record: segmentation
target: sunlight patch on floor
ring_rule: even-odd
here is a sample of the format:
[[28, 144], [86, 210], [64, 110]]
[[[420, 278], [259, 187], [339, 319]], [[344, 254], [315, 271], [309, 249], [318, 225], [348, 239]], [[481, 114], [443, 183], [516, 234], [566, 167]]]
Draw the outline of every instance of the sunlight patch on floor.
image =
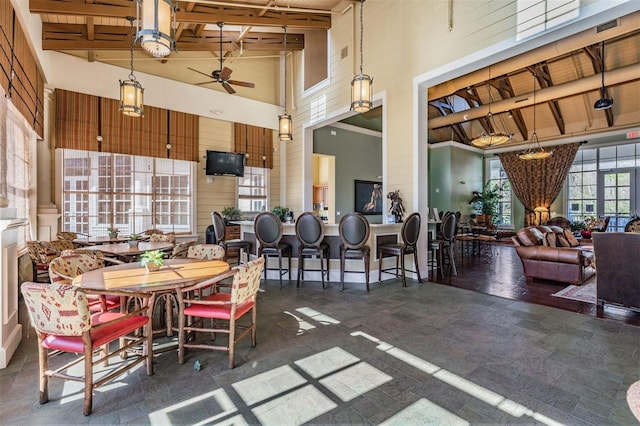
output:
[[256, 404], [262, 401], [276, 397], [306, 383], [308, 381], [289, 366], [285, 365], [232, 384], [234, 389], [248, 406]]
[[303, 314], [316, 321], [323, 325], [337, 324], [341, 322], [329, 316], [315, 310], [307, 307], [306, 307], [296, 309], [299, 313]]
[[466, 426], [470, 424], [467, 421], [428, 400], [423, 398], [417, 401], [380, 424], [382, 426], [390, 426], [437, 425], [460, 426]]
[[255, 416], [260, 420], [261, 424], [268, 425], [301, 425], [337, 407], [338, 406], [314, 386], [310, 384], [299, 389], [285, 394], [280, 397], [269, 401], [259, 406], [252, 410]]
[[[237, 411], [237, 408], [223, 389], [217, 389], [212, 391], [156, 411], [149, 413], [150, 424], [155, 425], [180, 424], [190, 424], [195, 426], [215, 423], [220, 424], [246, 425], [247, 424], [240, 414], [220, 422], [216, 421], [232, 414]], [[212, 411], [216, 414], [210, 415]], [[231, 422], [234, 418], [235, 422]]]
[[328, 374], [356, 363], [361, 360], [338, 346], [324, 351], [294, 362], [294, 364], [302, 369], [313, 378], [319, 378]]
[[387, 353], [404, 362], [470, 395], [489, 405], [494, 406], [512, 416], [518, 418], [526, 415], [542, 423], [552, 426], [561, 426], [558, 422], [532, 410], [523, 405], [511, 400], [459, 376], [438, 366], [425, 361], [419, 362], [419, 358], [364, 332], [357, 331], [350, 334], [354, 337], [362, 337], [377, 344], [377, 349]]
[[337, 396], [344, 402], [350, 401], [392, 380], [392, 377], [365, 362], [360, 363], [338, 372], [320, 380], [320, 383]]

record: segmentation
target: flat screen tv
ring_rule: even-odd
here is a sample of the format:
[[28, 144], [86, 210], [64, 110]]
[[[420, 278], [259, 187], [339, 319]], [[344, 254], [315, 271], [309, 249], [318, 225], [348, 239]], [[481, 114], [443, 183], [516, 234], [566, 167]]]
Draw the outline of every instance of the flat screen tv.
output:
[[244, 154], [207, 150], [206, 163], [206, 167], [205, 169], [206, 175], [233, 176], [242, 177], [244, 174], [244, 161], [245, 157]]

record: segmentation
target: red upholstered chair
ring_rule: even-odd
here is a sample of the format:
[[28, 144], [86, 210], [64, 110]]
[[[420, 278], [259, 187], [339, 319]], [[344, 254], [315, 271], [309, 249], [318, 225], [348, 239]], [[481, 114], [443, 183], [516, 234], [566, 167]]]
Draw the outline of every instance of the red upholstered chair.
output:
[[[77, 276], [85, 272], [105, 267], [105, 260], [97, 256], [93, 256], [89, 254], [70, 254], [58, 257], [52, 260], [49, 265], [49, 275], [51, 283], [62, 284], [72, 284], [73, 279]], [[112, 310], [120, 306], [120, 295], [88, 295], [90, 309], [92, 312]]]
[[[252, 346], [256, 346], [256, 301], [265, 260], [263, 256], [252, 261], [234, 268], [233, 281], [230, 294], [218, 292], [201, 299], [195, 299], [192, 292], [212, 284], [207, 281], [178, 290], [179, 318], [179, 346], [178, 355], [180, 365], [185, 362], [185, 348], [198, 348], [225, 351], [229, 353], [229, 367], [234, 368], [234, 356], [235, 344], [247, 335], [251, 335]], [[201, 343], [196, 342], [196, 332], [218, 333], [227, 334], [228, 338], [226, 345]], [[206, 328], [204, 319], [211, 319], [213, 324], [210, 328]], [[241, 318], [250, 316], [249, 323], [239, 324]]]
[[[150, 353], [152, 346], [150, 323], [147, 315], [148, 307], [144, 306], [129, 313], [103, 312], [91, 313], [86, 295], [80, 288], [65, 284], [49, 284], [26, 282], [20, 287], [33, 325], [36, 330], [38, 338], [39, 368], [39, 400], [41, 404], [48, 402], [48, 379], [52, 377], [75, 381], [84, 382], [84, 402], [83, 415], [89, 415], [92, 411], [92, 397], [93, 389], [108, 382], [142, 362], [146, 361], [147, 375], [153, 375], [153, 365]], [[101, 375], [99, 379], [94, 380], [94, 366], [108, 361], [111, 357], [142, 346], [142, 351], [137, 351], [135, 358], [117, 365], [105, 367], [109, 374]], [[68, 363], [54, 370], [49, 368], [49, 354], [67, 352], [83, 355], [74, 358]], [[84, 372], [82, 376], [73, 375], [69, 370], [72, 366], [84, 361]], [[145, 331], [134, 338], [131, 334], [142, 327]], [[109, 344], [119, 339], [119, 346]]]

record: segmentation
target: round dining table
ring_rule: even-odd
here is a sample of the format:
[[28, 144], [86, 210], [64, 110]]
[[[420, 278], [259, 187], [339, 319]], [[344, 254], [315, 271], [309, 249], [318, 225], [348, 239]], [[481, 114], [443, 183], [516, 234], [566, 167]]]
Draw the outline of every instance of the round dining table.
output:
[[[181, 288], [207, 280], [213, 285], [229, 277], [233, 276], [234, 272], [224, 260], [177, 259], [169, 259], [156, 271], [150, 272], [138, 262], [119, 264], [86, 272], [73, 278], [73, 284], [85, 289], [87, 293], [108, 294], [118, 294], [125, 298], [128, 292], [148, 295], [151, 308], [149, 317], [153, 317], [153, 306], [157, 297], [175, 292]], [[172, 335], [173, 330], [171, 310], [171, 297], [165, 297], [166, 323], [166, 336]], [[121, 309], [126, 309], [125, 303], [121, 303]]]

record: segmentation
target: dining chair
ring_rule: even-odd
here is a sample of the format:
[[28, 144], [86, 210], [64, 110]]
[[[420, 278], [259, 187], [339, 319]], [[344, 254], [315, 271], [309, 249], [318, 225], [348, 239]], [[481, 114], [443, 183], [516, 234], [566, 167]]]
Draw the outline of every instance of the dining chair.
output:
[[[84, 382], [84, 392], [83, 415], [91, 415], [93, 389], [98, 387], [121, 375], [140, 363], [146, 362], [147, 375], [153, 375], [152, 337], [147, 304], [131, 312], [125, 313], [107, 312], [91, 313], [90, 304], [85, 293], [78, 287], [72, 285], [55, 283], [49, 284], [26, 282], [20, 287], [32, 324], [36, 331], [38, 339], [39, 373], [39, 402], [43, 404], [49, 401], [49, 377]], [[81, 354], [59, 368], [51, 369], [49, 365], [49, 357], [60, 352]], [[134, 357], [125, 362], [121, 360], [111, 366], [107, 365], [109, 359], [117, 355], [123, 355], [130, 352]], [[77, 369], [71, 368], [80, 362], [84, 362], [84, 375], [77, 375]], [[101, 374], [94, 377], [94, 367], [104, 363], [105, 367], [101, 370]], [[144, 330], [136, 335], [131, 334], [138, 329]]]
[[171, 232], [172, 233], [155, 233], [151, 234], [149, 238], [149, 242], [156, 242], [171, 243], [175, 243], [175, 233]]
[[164, 232], [163, 230], [157, 229], [153, 228], [155, 229], [148, 229], [143, 232], [144, 235], [149, 236], [155, 234], [163, 234]]
[[[323, 221], [316, 215], [311, 212], [304, 212], [298, 218], [295, 226], [296, 236], [300, 244], [298, 251], [298, 270], [296, 287], [300, 287], [300, 278], [304, 279], [304, 269], [312, 271], [321, 271], [322, 288], [325, 288], [325, 273], [327, 276], [327, 281], [330, 281], [329, 256], [330, 246], [324, 241], [325, 231], [325, 227]], [[320, 263], [320, 269], [305, 269], [305, 257], [313, 257], [318, 256]], [[324, 263], [326, 259], [326, 271]]]
[[225, 261], [227, 260], [226, 256], [229, 252], [238, 251], [238, 263], [241, 263], [242, 255], [243, 251], [246, 255], [248, 261], [251, 248], [251, 242], [240, 239], [233, 239], [225, 240], [226, 232], [226, 226], [223, 217], [217, 212], [213, 212], [211, 213], [213, 228], [214, 226], [214, 233], [215, 239], [214, 244], [220, 244], [225, 250]]
[[188, 248], [186, 258], [194, 259], [213, 260], [224, 260], [225, 256], [225, 249], [219, 245], [213, 244], [196, 244], [192, 245]]
[[[342, 243], [340, 247], [340, 269], [341, 291], [344, 291], [344, 276], [345, 272], [354, 273], [364, 273], [367, 293], [369, 289], [370, 251], [370, 246], [366, 244], [369, 238], [370, 232], [370, 226], [368, 221], [362, 214], [353, 212], [347, 214], [342, 217], [339, 223], [339, 235]], [[364, 271], [345, 270], [347, 259], [363, 259], [364, 263]]]
[[[254, 225], [255, 236], [259, 243], [259, 247], [257, 255], [265, 258], [264, 275], [266, 281], [267, 277], [267, 271], [276, 269], [267, 267], [267, 258], [277, 256], [279, 264], [278, 270], [280, 285], [280, 289], [283, 286], [282, 277], [287, 272], [291, 278], [291, 264], [292, 248], [290, 244], [281, 241], [283, 234], [282, 223], [278, 217], [270, 212], [262, 212], [255, 218]], [[283, 272], [282, 263], [282, 259], [284, 255], [288, 256], [288, 269]]]
[[182, 259], [187, 257], [189, 247], [197, 243], [196, 239], [188, 241], [181, 242], [175, 245], [170, 256], [171, 259]]
[[[414, 212], [404, 221], [401, 230], [402, 243], [388, 243], [378, 245], [377, 250], [379, 265], [379, 280], [381, 282], [382, 272], [390, 273], [397, 277], [401, 276], [403, 287], [406, 287], [406, 277], [405, 256], [412, 253], [414, 258], [415, 271], [408, 270], [417, 274], [418, 283], [422, 283], [419, 269], [417, 249], [419, 234], [420, 236], [421, 218], [420, 213]], [[385, 268], [382, 265], [384, 257], [389, 257], [392, 256], [396, 258], [395, 267]], [[394, 271], [393, 273], [388, 271]]]
[[[265, 257], [259, 257], [254, 260], [242, 265], [234, 267], [233, 282], [229, 292], [216, 292], [203, 298], [197, 298], [193, 296], [194, 292], [212, 284], [209, 280], [178, 290], [179, 313], [178, 324], [179, 336], [178, 358], [180, 364], [185, 363], [186, 348], [195, 348], [226, 351], [229, 355], [229, 368], [235, 368], [235, 344], [246, 336], [251, 335], [252, 347], [256, 347], [256, 301], [260, 283], [260, 279], [265, 263]], [[196, 342], [196, 332], [203, 332], [213, 334], [216, 339], [212, 342]], [[225, 344], [218, 343], [217, 333], [225, 334], [229, 337]], [[206, 326], [205, 318], [212, 320], [210, 328]], [[248, 324], [240, 321], [244, 318], [250, 317]]]
[[73, 232], [65, 231], [59, 231], [61, 232], [57, 232], [56, 237], [58, 240], [65, 240], [72, 241], [78, 238], [77, 233]]
[[[97, 256], [89, 254], [71, 254], [61, 256], [54, 259], [49, 263], [49, 275], [51, 283], [60, 284], [72, 284], [73, 279], [77, 276], [89, 271], [104, 268], [105, 266], [105, 260]], [[102, 294], [100, 295], [88, 295], [89, 305], [91, 312], [106, 311], [117, 309], [121, 304], [121, 296], [114, 294]]]
[[440, 227], [440, 236], [438, 240], [433, 242], [434, 247], [438, 253], [438, 270], [442, 278], [444, 275], [444, 267], [445, 259], [448, 263], [448, 267], [453, 275], [457, 275], [457, 270], [455, 262], [455, 240], [457, 224], [456, 216], [451, 212], [447, 212], [443, 217]]
[[49, 282], [49, 275], [48, 271], [49, 267], [49, 262], [53, 259], [58, 256], [56, 253], [50, 253], [42, 242], [38, 241], [26, 241], [26, 243], [28, 254], [32, 264], [32, 280], [38, 282]]

